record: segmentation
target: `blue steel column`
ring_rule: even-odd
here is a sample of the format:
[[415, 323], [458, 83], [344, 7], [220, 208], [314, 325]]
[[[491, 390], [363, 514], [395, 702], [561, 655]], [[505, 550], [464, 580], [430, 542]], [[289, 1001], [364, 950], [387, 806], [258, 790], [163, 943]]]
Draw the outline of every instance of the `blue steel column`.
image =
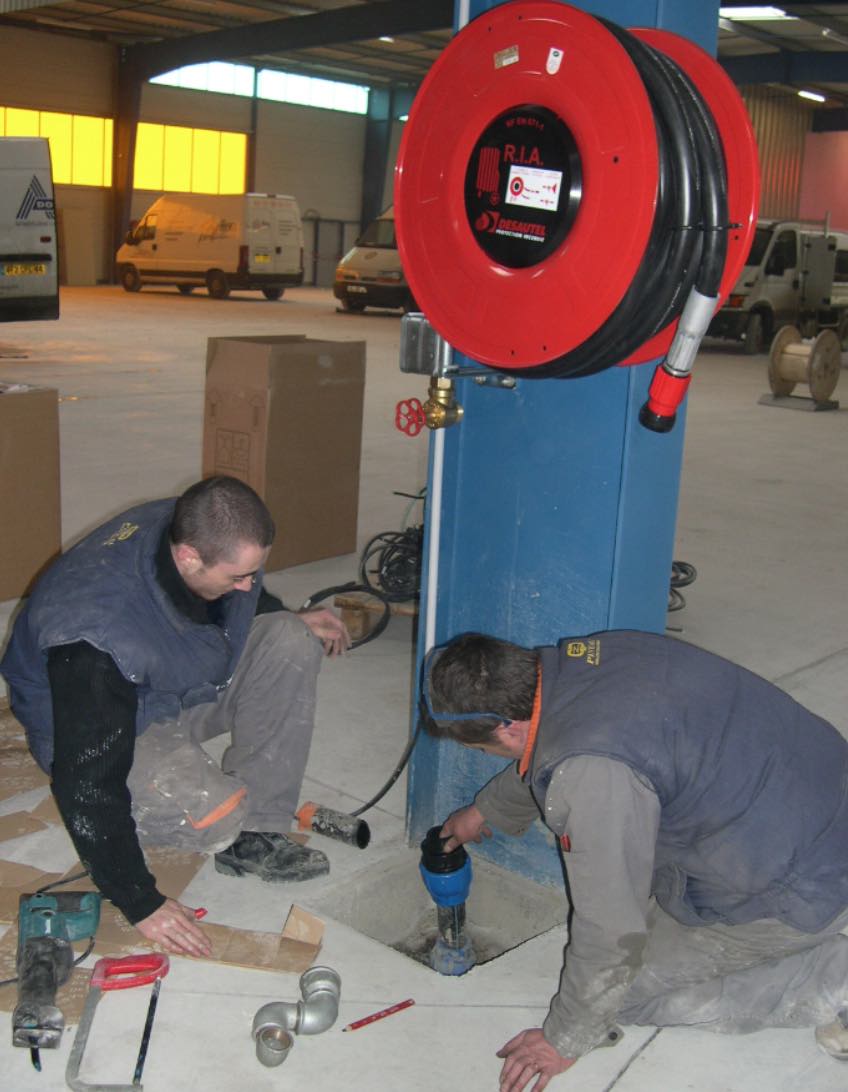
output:
[[[424, 578], [418, 660], [424, 651], [427, 605], [435, 603], [435, 644], [472, 629], [528, 645], [552, 643], [561, 637], [620, 627], [662, 632], [665, 624], [686, 413], [680, 412], [673, 432], [663, 435], [646, 431], [637, 421], [655, 367], [653, 363], [628, 368], [614, 367], [594, 376], [570, 380], [518, 380], [515, 390], [483, 387], [466, 378], [457, 382], [457, 396], [466, 411], [462, 422], [444, 432], [444, 469], [438, 543], [432, 542], [432, 518], [428, 518], [425, 551], [439, 546], [436, 586]], [[464, 803], [505, 763], [462, 747], [421, 736], [410, 763], [407, 826], [411, 842]], [[576, 6], [624, 26], [658, 26], [687, 36], [714, 53], [719, 9], [716, 2], [612, 0]], [[552, 837], [539, 823], [522, 839], [496, 837], [479, 851], [506, 866], [542, 882], [560, 882], [561, 872]], [[498, 5], [470, 0], [471, 18]], [[429, 496], [433, 494], [434, 436], [431, 441]]]

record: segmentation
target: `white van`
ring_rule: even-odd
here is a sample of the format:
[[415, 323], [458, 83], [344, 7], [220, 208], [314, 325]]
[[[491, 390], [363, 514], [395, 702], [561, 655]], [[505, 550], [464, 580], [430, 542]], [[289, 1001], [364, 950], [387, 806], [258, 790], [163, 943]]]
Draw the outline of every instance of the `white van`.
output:
[[746, 264], [723, 307], [713, 316], [707, 335], [743, 340], [745, 353], [754, 354], [767, 350], [777, 330], [785, 324], [796, 325], [803, 337], [813, 337], [824, 328], [835, 329], [843, 343], [848, 339], [848, 234], [832, 230], [824, 223], [764, 220], [758, 222]]
[[270, 300], [280, 299], [286, 286], [303, 284], [303, 234], [300, 213], [294, 197], [251, 193], [238, 195], [164, 194], [152, 204], [140, 221], [131, 228], [116, 255], [119, 279], [126, 292], [136, 292], [145, 284], [176, 285], [181, 294], [189, 294], [194, 287], [205, 285], [211, 297], [224, 299], [233, 288], [258, 289]]
[[0, 321], [17, 321], [59, 318], [57, 242], [54, 197], [48, 140], [42, 138], [0, 137]]
[[333, 290], [343, 309], [349, 311], [362, 311], [367, 306], [387, 308], [401, 308], [406, 312], [418, 310], [404, 274], [396, 242], [393, 207], [388, 207], [365, 231], [337, 266]]

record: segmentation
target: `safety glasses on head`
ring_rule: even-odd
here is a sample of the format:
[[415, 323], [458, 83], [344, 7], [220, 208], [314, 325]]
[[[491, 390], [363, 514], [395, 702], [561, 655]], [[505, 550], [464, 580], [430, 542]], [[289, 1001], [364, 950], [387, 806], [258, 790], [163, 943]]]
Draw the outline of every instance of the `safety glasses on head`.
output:
[[430, 684], [430, 675], [437, 659], [445, 650], [444, 646], [431, 648], [426, 654], [422, 664], [421, 695], [421, 705], [425, 714], [437, 725], [484, 720], [492, 720], [496, 726], [501, 725], [508, 726], [512, 724], [512, 720], [499, 713], [487, 711], [476, 711], [463, 713], [442, 711], [436, 712], [433, 707]]

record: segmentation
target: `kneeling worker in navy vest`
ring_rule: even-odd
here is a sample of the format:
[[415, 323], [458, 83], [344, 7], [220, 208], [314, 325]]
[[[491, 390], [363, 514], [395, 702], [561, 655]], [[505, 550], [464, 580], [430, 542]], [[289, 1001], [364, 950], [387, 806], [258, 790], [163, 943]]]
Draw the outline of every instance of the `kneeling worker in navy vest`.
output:
[[[292, 613], [264, 589], [262, 576], [276, 528], [265, 505], [254, 491], [236, 479], [216, 476], [193, 485], [181, 497], [142, 504], [110, 520], [73, 547], [42, 576], [17, 619], [0, 671], [8, 683], [13, 711], [25, 728], [33, 757], [50, 776], [53, 794], [73, 843], [96, 885], [146, 937], [177, 954], [208, 955], [209, 945], [190, 908], [161, 894], [145, 862], [142, 843], [214, 852], [218, 872], [276, 882], [302, 881], [329, 871], [326, 855], [288, 839], [313, 732], [316, 681], [322, 657], [344, 652], [351, 642], [345, 627], [332, 611], [321, 609]], [[225, 732], [230, 738], [219, 768], [201, 744]]]
[[749, 1032], [765, 1027], [815, 1026], [817, 1044], [834, 1057], [848, 1059], [848, 938], [840, 933], [848, 924], [848, 743], [836, 729], [765, 680], [717, 656], [665, 636], [621, 631], [563, 640], [558, 646], [529, 649], [479, 634], [464, 634], [427, 655], [422, 680], [424, 723], [430, 733], [513, 761], [442, 825], [447, 848], [491, 835], [491, 827], [519, 836], [539, 817], [557, 837], [563, 851], [573, 915], [559, 986], [542, 1027], [524, 1030], [502, 1047], [501, 1092], [518, 1092], [532, 1081], [535, 1092], [593, 1048], [619, 1041], [618, 1024], [697, 1026], [723, 1032]]

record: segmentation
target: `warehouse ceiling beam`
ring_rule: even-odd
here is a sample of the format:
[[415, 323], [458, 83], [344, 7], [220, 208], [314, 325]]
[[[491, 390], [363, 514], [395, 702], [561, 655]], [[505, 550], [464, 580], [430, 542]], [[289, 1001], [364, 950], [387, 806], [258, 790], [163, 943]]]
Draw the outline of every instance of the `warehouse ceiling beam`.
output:
[[257, 54], [297, 50], [336, 43], [356, 41], [442, 29], [452, 26], [454, 0], [377, 0], [370, 3], [352, 5], [310, 15], [280, 18], [202, 34], [169, 39], [158, 43], [133, 46], [127, 49], [127, 58], [134, 70], [145, 79], [188, 65], [221, 60], [235, 61]]
[[719, 62], [736, 85], [745, 85], [767, 83], [781, 83], [800, 86], [812, 83], [848, 83], [848, 51], [818, 52], [795, 52], [782, 51], [774, 53], [765, 53], [719, 58]]

